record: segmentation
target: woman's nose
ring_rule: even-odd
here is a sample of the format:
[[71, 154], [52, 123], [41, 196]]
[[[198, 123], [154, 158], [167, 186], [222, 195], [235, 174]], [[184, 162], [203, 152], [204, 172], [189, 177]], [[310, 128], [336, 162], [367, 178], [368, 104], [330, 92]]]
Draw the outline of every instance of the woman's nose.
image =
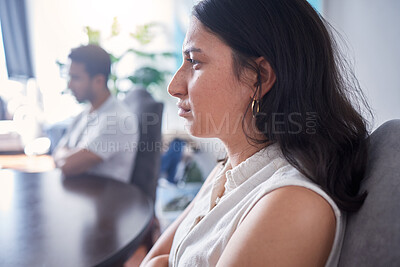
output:
[[185, 80], [184, 74], [181, 68], [180, 67], [171, 80], [168, 86], [168, 93], [172, 96], [176, 97], [181, 98], [187, 94], [187, 84]]

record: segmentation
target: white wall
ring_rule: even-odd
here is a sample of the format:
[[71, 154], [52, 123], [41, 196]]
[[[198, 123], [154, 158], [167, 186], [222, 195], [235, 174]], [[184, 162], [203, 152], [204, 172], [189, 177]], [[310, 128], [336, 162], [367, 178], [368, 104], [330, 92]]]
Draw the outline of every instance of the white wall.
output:
[[336, 29], [344, 35], [350, 49], [349, 54], [352, 55], [355, 65], [355, 72], [374, 112], [375, 118], [374, 129], [389, 119], [400, 118], [400, 0], [325, 0], [323, 4], [323, 15]]

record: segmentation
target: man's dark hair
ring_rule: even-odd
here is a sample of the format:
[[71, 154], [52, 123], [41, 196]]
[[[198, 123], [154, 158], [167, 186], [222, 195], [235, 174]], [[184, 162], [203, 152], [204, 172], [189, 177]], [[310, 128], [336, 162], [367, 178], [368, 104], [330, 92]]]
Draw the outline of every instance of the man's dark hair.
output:
[[111, 61], [110, 56], [105, 50], [100, 47], [96, 45], [90, 44], [91, 45], [82, 46], [72, 49], [68, 57], [72, 60], [71, 61], [84, 64], [85, 68], [88, 73], [90, 77], [92, 77], [98, 74], [104, 75], [107, 81], [110, 73], [111, 65]]

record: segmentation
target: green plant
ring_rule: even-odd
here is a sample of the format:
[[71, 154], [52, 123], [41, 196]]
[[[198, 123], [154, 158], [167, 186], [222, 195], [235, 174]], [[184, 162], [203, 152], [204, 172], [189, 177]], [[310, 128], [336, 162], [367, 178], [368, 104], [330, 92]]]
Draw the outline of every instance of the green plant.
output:
[[[112, 65], [109, 80], [110, 81], [109, 85], [111, 92], [116, 95], [126, 92], [119, 88], [119, 83], [122, 81], [128, 81], [133, 84], [147, 89], [161, 87], [165, 84], [165, 77], [173, 73], [169, 70], [164, 70], [156, 66], [161, 64], [157, 64], [158, 61], [176, 57], [176, 54], [172, 52], [145, 52], [146, 46], [153, 42], [156, 36], [153, 29], [163, 26], [157, 23], [148, 23], [148, 24], [137, 26], [135, 32], [131, 32], [129, 35], [132, 41], [129, 48], [126, 49], [123, 53], [118, 56], [110, 52], [110, 54]], [[121, 32], [121, 28], [117, 18], [115, 17], [111, 26], [111, 33], [108, 38], [103, 38], [101, 31], [94, 29], [89, 26], [84, 27], [84, 30], [87, 36], [89, 44], [95, 44], [101, 46], [107, 42], [119, 36]], [[130, 54], [133, 55], [138, 62], [141, 62], [140, 66], [132, 71], [130, 75], [126, 76], [118, 75], [118, 68], [121, 60]], [[57, 61], [61, 71], [64, 66], [61, 62]]]

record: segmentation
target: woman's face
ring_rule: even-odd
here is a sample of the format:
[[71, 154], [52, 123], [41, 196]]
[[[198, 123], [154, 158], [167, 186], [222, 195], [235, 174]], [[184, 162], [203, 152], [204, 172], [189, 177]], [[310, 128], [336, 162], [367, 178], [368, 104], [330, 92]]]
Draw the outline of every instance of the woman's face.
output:
[[219, 38], [207, 31], [200, 21], [193, 17], [190, 24], [183, 46], [183, 64], [174, 76], [169, 85], [168, 92], [173, 96], [179, 98], [178, 104], [180, 116], [186, 119], [186, 125], [187, 129], [192, 135], [200, 137], [217, 137], [221, 139], [231, 138], [236, 135], [243, 133], [241, 122], [246, 109], [251, 100], [251, 88], [243, 83], [238, 81], [233, 71], [233, 65], [232, 52], [231, 48], [222, 42]]

